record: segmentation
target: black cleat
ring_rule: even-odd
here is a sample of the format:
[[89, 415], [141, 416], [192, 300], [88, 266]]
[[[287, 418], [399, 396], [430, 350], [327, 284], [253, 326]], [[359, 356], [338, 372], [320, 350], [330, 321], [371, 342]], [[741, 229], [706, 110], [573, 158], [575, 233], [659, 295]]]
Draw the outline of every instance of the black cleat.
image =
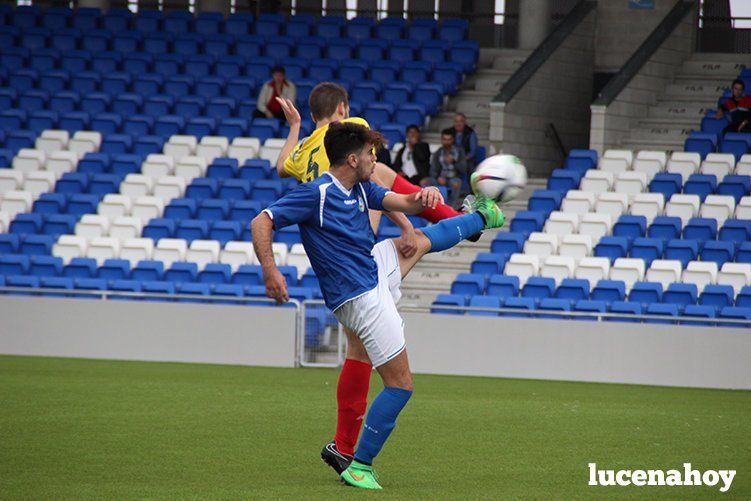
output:
[[353, 459], [352, 457], [341, 453], [337, 449], [334, 440], [325, 445], [321, 451], [321, 459], [336, 471], [337, 475], [341, 475], [342, 472], [348, 468]]

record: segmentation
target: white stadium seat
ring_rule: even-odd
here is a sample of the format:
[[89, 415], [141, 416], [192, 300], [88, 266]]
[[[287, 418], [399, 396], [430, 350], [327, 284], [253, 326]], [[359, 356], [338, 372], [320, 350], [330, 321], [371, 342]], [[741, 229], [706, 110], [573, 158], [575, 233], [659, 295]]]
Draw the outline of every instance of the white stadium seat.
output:
[[97, 238], [90, 239], [86, 251], [86, 257], [96, 259], [99, 266], [101, 266], [106, 259], [113, 259], [118, 258], [120, 251], [120, 240], [115, 238], [107, 237], [95, 237]]
[[716, 262], [706, 261], [690, 261], [681, 276], [681, 282], [688, 283], [696, 285], [699, 292], [701, 292], [706, 285], [716, 283], [718, 272], [718, 266]]
[[646, 273], [646, 280], [652, 282], [660, 282], [665, 290], [671, 282], [679, 282], [682, 274], [682, 263], [677, 260], [665, 260], [657, 259], [652, 261], [650, 267]]
[[9, 214], [2, 212], [0, 212], [0, 233], [4, 233], [9, 231], [9, 227], [11, 219], [10, 218]]
[[517, 276], [519, 279], [520, 287], [523, 287], [529, 277], [539, 275], [540, 261], [539, 256], [515, 253], [511, 255], [504, 268], [504, 274], [508, 275]]
[[613, 172], [594, 169], [589, 169], [581, 180], [579, 189], [586, 192], [601, 193], [610, 191], [613, 186], [614, 176]]
[[187, 184], [186, 179], [178, 176], [164, 176], [156, 180], [153, 191], [153, 195], [166, 201], [168, 201], [174, 198], [181, 198], [185, 192]]
[[629, 169], [630, 165], [625, 159], [621, 158], [606, 158], [604, 157], [599, 160], [598, 165], [598, 170], [610, 172], [614, 174], [620, 173], [625, 171]]
[[745, 286], [751, 285], [751, 264], [745, 263], [739, 263], [727, 262], [723, 264], [721, 269], [717, 276], [717, 284], [733, 286], [736, 294], [737, 295], [741, 288]]
[[743, 196], [735, 209], [734, 215], [736, 219], [751, 220], [751, 196]]
[[[142, 196], [144, 197], [139, 197], [134, 200], [130, 214], [141, 221], [142, 225], [145, 225], [151, 218], [158, 218], [162, 216], [164, 211], [165, 203], [162, 198], [155, 196]], [[155, 192], [158, 186], [158, 184], [155, 188]]]
[[197, 145], [195, 155], [203, 158], [209, 163], [210, 163], [217, 158], [226, 156], [229, 146], [229, 142], [228, 138], [221, 136], [204, 136]]
[[593, 244], [596, 244], [602, 237], [610, 234], [615, 221], [609, 214], [599, 213], [589, 213], [582, 216], [579, 225], [579, 234], [592, 236]]
[[652, 180], [656, 174], [662, 172], [664, 169], [664, 164], [661, 164], [658, 160], [652, 159], [645, 159], [637, 158], [632, 165], [633, 171], [636, 172], [640, 172], [645, 174], [648, 182]]
[[220, 252], [219, 263], [228, 264], [232, 267], [234, 273], [240, 265], [252, 265], [257, 263], [252, 242], [234, 241], [230, 241], [225, 244], [224, 249]]
[[532, 232], [529, 236], [524, 245], [524, 253], [538, 256], [538, 257], [543, 258], [557, 253], [558, 245], [558, 237], [553, 234], [538, 232]]
[[567, 213], [559, 211], [553, 211], [550, 215], [544, 226], [544, 232], [550, 234], [561, 236], [573, 234], [578, 232], [579, 216], [574, 213]]
[[558, 248], [558, 255], [572, 257], [577, 261], [592, 254], [593, 242], [591, 235], [570, 234], [563, 236]]
[[689, 219], [697, 216], [701, 203], [699, 195], [674, 194], [667, 203], [664, 211], [666, 216], [681, 218], [683, 226], [685, 226]]
[[42, 132], [35, 142], [35, 148], [43, 151], [48, 154], [54, 152], [64, 150], [67, 148], [70, 138], [68, 130], [60, 130], [49, 129], [42, 131]]
[[304, 248], [300, 242], [292, 245], [287, 256], [287, 265], [296, 267], [298, 271], [298, 277], [302, 277], [306, 271], [311, 265]]
[[227, 156], [233, 158], [237, 159], [239, 164], [242, 165], [246, 160], [254, 158], [257, 156], [260, 149], [260, 142], [258, 138], [236, 137], [229, 146]]
[[701, 163], [701, 157], [699, 153], [687, 152], [674, 152], [667, 164], [666, 171], [670, 173], [677, 173], [681, 174], [684, 182], [688, 179], [688, 176], [697, 172]]
[[178, 261], [185, 261], [188, 245], [186, 240], [169, 238], [161, 238], [154, 249], [152, 259], [155, 260], [164, 262], [165, 269], [171, 267], [172, 263]]
[[87, 246], [87, 242], [86, 238], [73, 235], [61, 235], [53, 246], [52, 251], [53, 256], [62, 258], [65, 264], [68, 264], [72, 258], [85, 257]]
[[593, 287], [597, 281], [604, 279], [608, 279], [610, 270], [610, 259], [603, 257], [585, 257], [580, 260], [577, 265], [574, 277], [578, 279], [587, 279]]
[[186, 261], [197, 263], [199, 270], [203, 270], [207, 264], [217, 262], [221, 250], [221, 246], [219, 242], [215, 240], [193, 240], [190, 245], [186, 255]]
[[209, 160], [201, 156], [193, 155], [191, 156], [186, 156], [181, 158], [175, 163], [174, 172], [174, 176], [183, 178], [189, 181], [197, 177], [203, 177], [206, 173]]
[[45, 170], [55, 173], [58, 178], [64, 173], [75, 171], [79, 160], [79, 157], [77, 153], [72, 151], [57, 151], [49, 153], [45, 166]]
[[75, 235], [89, 239], [97, 237], [103, 237], [109, 235], [110, 220], [107, 216], [95, 214], [84, 214], [75, 226]]
[[23, 148], [18, 151], [12, 162], [12, 168], [26, 173], [41, 170], [43, 169], [46, 161], [46, 155], [44, 151], [35, 149]]
[[624, 282], [627, 289], [629, 292], [635, 282], [643, 280], [645, 273], [645, 261], [641, 259], [627, 258], [617, 258], [611, 267], [609, 273], [609, 278], [612, 280], [619, 280]]
[[613, 187], [615, 192], [620, 193], [624, 193], [628, 195], [629, 199], [633, 199], [634, 196], [646, 190], [648, 182], [646, 173], [639, 172], [628, 171], [618, 174]]
[[286, 265], [288, 252], [288, 248], [286, 244], [278, 242], [274, 242], [276, 243], [272, 243], [272, 251], [274, 255], [276, 265]]
[[610, 192], [600, 194], [594, 208], [594, 212], [604, 214], [608, 214], [615, 219], [616, 219], [627, 211], [629, 204], [629, 199], [627, 194], [623, 193], [614, 193]]
[[622, 159], [626, 161], [628, 166], [632, 164], [634, 156], [633, 151], [629, 150], [617, 149], [609, 149], [604, 152], [603, 158], [614, 159]]
[[53, 191], [56, 183], [56, 177], [53, 172], [45, 171], [36, 171], [34, 172], [28, 172], [24, 180], [23, 189], [32, 193], [33, 198], [36, 199], [43, 193]]
[[194, 154], [198, 143], [196, 136], [184, 135], [173, 135], [168, 140], [163, 149], [164, 154], [172, 157], [176, 160]]
[[136, 238], [140, 236], [142, 232], [143, 222], [139, 217], [127, 216], [121, 216], [115, 218], [110, 222], [109, 235], [110, 236], [123, 240]]
[[672, 153], [670, 160], [677, 161], [685, 162], [689, 162], [693, 164], [698, 171], [698, 169], [701, 163], [701, 157], [700, 153], [692, 152], [677, 151]]
[[735, 210], [735, 199], [733, 196], [725, 195], [708, 195], [701, 206], [699, 214], [701, 218], [716, 218], [719, 228], [724, 224], [725, 220], [732, 216]]
[[96, 131], [77, 131], [70, 140], [67, 147], [69, 151], [75, 152], [78, 156], [80, 158], [87, 153], [98, 151], [101, 145], [102, 139], [101, 133]]
[[569, 190], [566, 195], [561, 205], [560, 211], [567, 213], [572, 213], [582, 215], [592, 211], [594, 207], [596, 199], [596, 194], [591, 192], [587, 192], [579, 190]]
[[0, 169], [0, 199], [2, 199], [3, 194], [9, 191], [18, 190], [22, 188], [25, 176], [24, 172], [19, 170], [4, 168]]
[[700, 169], [700, 174], [715, 175], [719, 182], [724, 176], [733, 172], [735, 165], [735, 158], [733, 154], [717, 153], [709, 153], [705, 159], [701, 164]]
[[32, 193], [22, 190], [9, 190], [4, 193], [0, 202], [0, 211], [8, 214], [12, 220], [17, 214], [31, 211], [34, 199]]
[[575, 258], [568, 256], [558, 256], [552, 255], [545, 258], [542, 263], [540, 270], [540, 276], [554, 278], [556, 282], [556, 286], [560, 285], [561, 281], [564, 279], [573, 277], [576, 265]]
[[744, 154], [739, 161], [735, 164], [734, 174], [739, 175], [751, 175], [751, 154]]
[[119, 257], [126, 260], [130, 261], [132, 268], [141, 260], [149, 260], [152, 258], [154, 247], [154, 241], [150, 238], [129, 238], [122, 241]]
[[284, 139], [274, 138], [268, 138], [265, 142], [261, 148], [259, 153], [259, 157], [263, 159], [269, 160], [272, 166], [275, 166], [277, 162], [279, 154], [283, 148], [285, 141]]
[[174, 158], [168, 155], [160, 154], [149, 154], [143, 163], [141, 169], [142, 174], [157, 178], [172, 175], [174, 171]]
[[154, 181], [152, 177], [141, 174], [137, 174], [131, 173], [126, 176], [120, 187], [120, 194], [134, 198], [151, 194], [153, 189]]
[[665, 203], [664, 195], [661, 193], [640, 193], [635, 195], [630, 205], [629, 212], [632, 215], [644, 216], [647, 220], [647, 224], [651, 224], [655, 217], [662, 215]]
[[[667, 162], [667, 155], [665, 151], [645, 150], [640, 150], [636, 156], [636, 160], [646, 160], [655, 161], [661, 165], [661, 170], [663, 170]], [[637, 170], [634, 167], [633, 170]], [[633, 162], [632, 165], [633, 168]]]
[[132, 204], [132, 200], [130, 196], [112, 193], [104, 196], [103, 200], [99, 204], [97, 210], [98, 214], [112, 218], [114, 217], [130, 215]]

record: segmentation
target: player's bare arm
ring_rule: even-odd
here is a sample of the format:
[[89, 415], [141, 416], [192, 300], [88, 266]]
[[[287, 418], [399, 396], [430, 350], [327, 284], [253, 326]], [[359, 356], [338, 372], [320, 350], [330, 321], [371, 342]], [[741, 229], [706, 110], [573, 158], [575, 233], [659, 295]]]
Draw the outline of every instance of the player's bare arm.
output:
[[289, 177], [284, 168], [284, 164], [292, 150], [298, 142], [301, 124], [301, 116], [291, 100], [277, 97], [276, 99], [280, 104], [284, 112], [285, 116], [290, 128], [287, 138], [277, 160], [276, 168], [277, 172], [280, 177]]
[[267, 295], [280, 303], [288, 301], [289, 299], [286, 282], [284, 277], [277, 267], [274, 258], [272, 247], [273, 221], [266, 212], [262, 212], [251, 222], [251, 230], [253, 237], [253, 243], [256, 255], [262, 267], [264, 281]]
[[409, 194], [402, 194], [390, 193], [383, 199], [383, 205], [386, 210], [393, 212], [400, 212], [408, 214], [417, 214], [421, 212], [426, 208], [434, 208], [439, 204], [444, 202], [443, 197], [438, 189], [434, 187], [427, 187], [415, 193]]

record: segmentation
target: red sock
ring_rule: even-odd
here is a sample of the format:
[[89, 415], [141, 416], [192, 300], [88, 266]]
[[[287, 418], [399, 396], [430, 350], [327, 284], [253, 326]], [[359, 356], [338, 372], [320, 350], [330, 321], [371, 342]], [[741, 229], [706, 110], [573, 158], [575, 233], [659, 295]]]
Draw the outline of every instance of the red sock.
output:
[[338, 404], [336, 433], [334, 438], [337, 449], [343, 454], [353, 456], [361, 427], [364, 421], [367, 405], [367, 399], [372, 369], [371, 364], [351, 359], [346, 359], [339, 377], [337, 389], [337, 404]]
[[[433, 223], [436, 223], [444, 219], [458, 216], [463, 214], [446, 204], [440, 204], [435, 209], [427, 208], [420, 213], [419, 216]], [[407, 194], [414, 193], [420, 190], [421, 188], [411, 183], [403, 177], [399, 175], [396, 175], [391, 191], [400, 194]]]

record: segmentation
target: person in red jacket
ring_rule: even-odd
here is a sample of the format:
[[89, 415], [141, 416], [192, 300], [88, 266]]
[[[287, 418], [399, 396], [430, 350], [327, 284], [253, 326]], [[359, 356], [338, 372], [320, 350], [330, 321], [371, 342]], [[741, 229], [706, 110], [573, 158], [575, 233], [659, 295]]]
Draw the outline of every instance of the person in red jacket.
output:
[[727, 112], [731, 123], [724, 129], [723, 134], [729, 132], [746, 132], [751, 133], [751, 97], [744, 95], [745, 85], [741, 79], [735, 79], [732, 84], [732, 94], [718, 108], [716, 115], [717, 118], [723, 118]]

